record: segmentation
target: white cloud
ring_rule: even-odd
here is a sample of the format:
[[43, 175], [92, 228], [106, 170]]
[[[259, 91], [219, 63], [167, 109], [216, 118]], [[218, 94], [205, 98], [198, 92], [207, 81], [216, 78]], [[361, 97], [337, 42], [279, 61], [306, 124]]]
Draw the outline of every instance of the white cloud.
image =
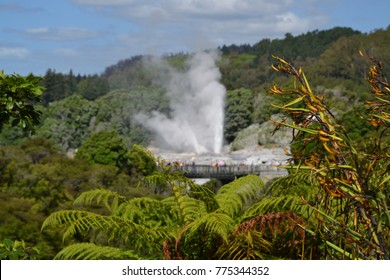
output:
[[179, 11], [185, 14], [197, 14], [201, 15], [206, 14], [215, 14], [213, 15], [230, 13], [234, 14], [241, 13], [251, 14], [258, 13], [270, 13], [279, 11], [290, 7], [294, 4], [294, 0], [276, 0], [272, 1], [266, 0], [73, 0], [74, 3], [79, 5], [101, 7], [110, 9], [115, 8], [123, 9], [124, 8], [130, 8], [134, 11], [134, 15], [139, 14], [138, 12], [144, 10], [152, 11], [157, 8], [164, 10], [171, 14], [177, 14]]
[[[282, 37], [285, 33], [300, 34], [309, 30], [318, 29], [325, 23], [325, 19], [309, 13], [310, 7], [318, 5], [319, 0], [304, 0], [304, 6], [300, 0], [276, 0], [272, 1], [266, 0], [126, 0], [72, 0], [75, 4], [92, 7], [98, 12], [108, 16], [127, 20], [132, 24], [136, 24], [141, 31], [138, 35], [142, 33], [147, 33], [150, 41], [157, 45], [163, 43], [160, 38], [168, 38], [173, 45], [177, 42], [182, 43], [195, 34], [200, 34], [215, 46], [222, 44], [241, 43], [254, 43], [264, 38]], [[292, 12], [298, 8], [300, 14]]]
[[97, 31], [83, 28], [72, 27], [62, 28], [55, 28], [41, 27], [39, 28], [31, 28], [24, 31], [23, 34], [29, 37], [40, 40], [64, 41], [84, 40], [91, 39], [95, 38], [102, 35], [102, 33]]
[[261, 0], [157, 0], [74, 0], [73, 2], [79, 5], [90, 6], [98, 8], [98, 11], [104, 11], [114, 16], [121, 16], [130, 19], [148, 20], [155, 17], [156, 15], [160, 15], [159, 19], [167, 21], [175, 21], [178, 19], [189, 19], [193, 20], [207, 18], [215, 20], [236, 18], [238, 17], [245, 18], [260, 17], [267, 14], [274, 13], [280, 13], [290, 8], [294, 4], [292, 0], [281, 0], [277, 1]]
[[9, 47], [0, 47], [0, 58], [13, 58], [22, 59], [29, 55], [29, 51], [27, 49], [19, 47], [13, 47], [15, 48]]
[[[264, 38], [281, 38], [288, 32], [296, 35], [310, 30], [319, 29], [323, 26], [326, 19], [323, 15], [323, 1], [316, 0], [161, 0], [71, 0], [73, 7], [77, 6], [81, 9], [74, 14], [87, 13], [85, 21], [78, 19], [73, 22], [72, 26], [60, 26], [62, 21], [47, 23], [36, 26], [29, 24], [30, 28], [23, 31], [17, 27], [10, 27], [3, 29], [12, 36], [21, 35], [29, 40], [29, 48], [35, 55], [27, 57], [39, 62], [40, 67], [65, 69], [72, 68], [76, 71], [90, 73], [103, 70], [107, 66], [127, 57], [139, 54], [166, 54], [180, 52], [190, 52], [232, 44], [253, 44]], [[26, 58], [29, 54], [26, 48], [8, 48], [15, 45], [6, 45], [7, 48], [0, 48], [0, 57]], [[21, 9], [20, 5], [4, 5], [0, 4], [0, 8], [15, 11]], [[48, 12], [48, 8], [34, 9], [44, 15]], [[98, 30], [91, 27], [93, 20], [100, 20], [95, 26]], [[86, 22], [91, 25], [87, 28], [77, 26]], [[64, 10], [64, 17], [72, 19], [72, 15], [65, 14], [69, 11]]]

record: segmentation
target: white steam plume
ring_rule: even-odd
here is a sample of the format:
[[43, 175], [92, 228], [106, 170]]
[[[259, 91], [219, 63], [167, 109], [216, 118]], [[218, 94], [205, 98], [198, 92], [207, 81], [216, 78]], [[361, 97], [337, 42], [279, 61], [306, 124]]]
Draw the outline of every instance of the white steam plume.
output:
[[219, 82], [221, 74], [215, 62], [218, 57], [217, 53], [209, 52], [201, 52], [194, 55], [189, 62], [189, 70], [183, 73], [176, 71], [171, 71], [167, 89], [167, 95], [170, 101], [171, 116], [170, 118], [158, 112], [152, 112], [152, 115], [147, 117], [144, 113], [136, 117], [145, 127], [155, 132], [157, 137], [167, 145], [170, 150], [178, 152], [194, 152], [198, 154], [209, 152], [220, 153], [222, 149], [223, 141], [224, 101], [226, 90], [224, 86]]

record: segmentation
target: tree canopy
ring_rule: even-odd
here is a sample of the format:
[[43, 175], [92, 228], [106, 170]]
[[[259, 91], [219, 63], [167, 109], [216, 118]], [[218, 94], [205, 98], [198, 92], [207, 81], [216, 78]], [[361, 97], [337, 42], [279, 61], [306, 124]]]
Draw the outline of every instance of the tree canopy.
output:
[[41, 113], [34, 108], [34, 103], [40, 102], [40, 97], [42, 94], [43, 87], [38, 85], [41, 79], [32, 75], [25, 77], [16, 74], [12, 75], [6, 75], [0, 70], [0, 128], [4, 125], [11, 123], [12, 126], [20, 126], [24, 129], [29, 130], [33, 130], [35, 125], [39, 123]]

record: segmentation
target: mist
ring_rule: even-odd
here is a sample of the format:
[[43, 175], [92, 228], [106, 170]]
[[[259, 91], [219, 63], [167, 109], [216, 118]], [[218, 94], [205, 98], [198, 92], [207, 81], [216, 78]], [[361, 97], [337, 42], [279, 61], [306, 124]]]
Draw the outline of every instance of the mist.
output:
[[169, 98], [170, 110], [169, 117], [156, 111], [149, 114], [144, 113], [137, 116], [137, 120], [144, 126], [155, 134], [157, 147], [169, 149], [174, 152], [193, 152], [199, 154], [211, 152], [214, 153], [221, 153], [223, 142], [224, 102], [226, 91], [225, 87], [220, 82], [221, 74], [216, 64], [218, 57], [217, 52], [200, 52], [193, 55], [189, 61], [189, 66], [188, 70], [184, 72], [180, 72], [170, 67], [166, 68], [168, 73], [168, 77], [164, 84], [167, 90], [167, 97]]

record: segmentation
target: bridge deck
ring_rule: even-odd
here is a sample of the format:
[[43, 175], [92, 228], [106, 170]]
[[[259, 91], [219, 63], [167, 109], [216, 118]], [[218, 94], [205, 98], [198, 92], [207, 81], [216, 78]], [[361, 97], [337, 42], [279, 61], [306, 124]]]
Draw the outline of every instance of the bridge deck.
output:
[[182, 171], [186, 177], [193, 178], [207, 178], [228, 179], [232, 179], [243, 176], [251, 174], [268, 176], [280, 176], [285, 175], [285, 170], [280, 169], [275, 166], [269, 165], [229, 165], [221, 166], [199, 165], [185, 165], [181, 166], [175, 166], [172, 170], [178, 171]]

